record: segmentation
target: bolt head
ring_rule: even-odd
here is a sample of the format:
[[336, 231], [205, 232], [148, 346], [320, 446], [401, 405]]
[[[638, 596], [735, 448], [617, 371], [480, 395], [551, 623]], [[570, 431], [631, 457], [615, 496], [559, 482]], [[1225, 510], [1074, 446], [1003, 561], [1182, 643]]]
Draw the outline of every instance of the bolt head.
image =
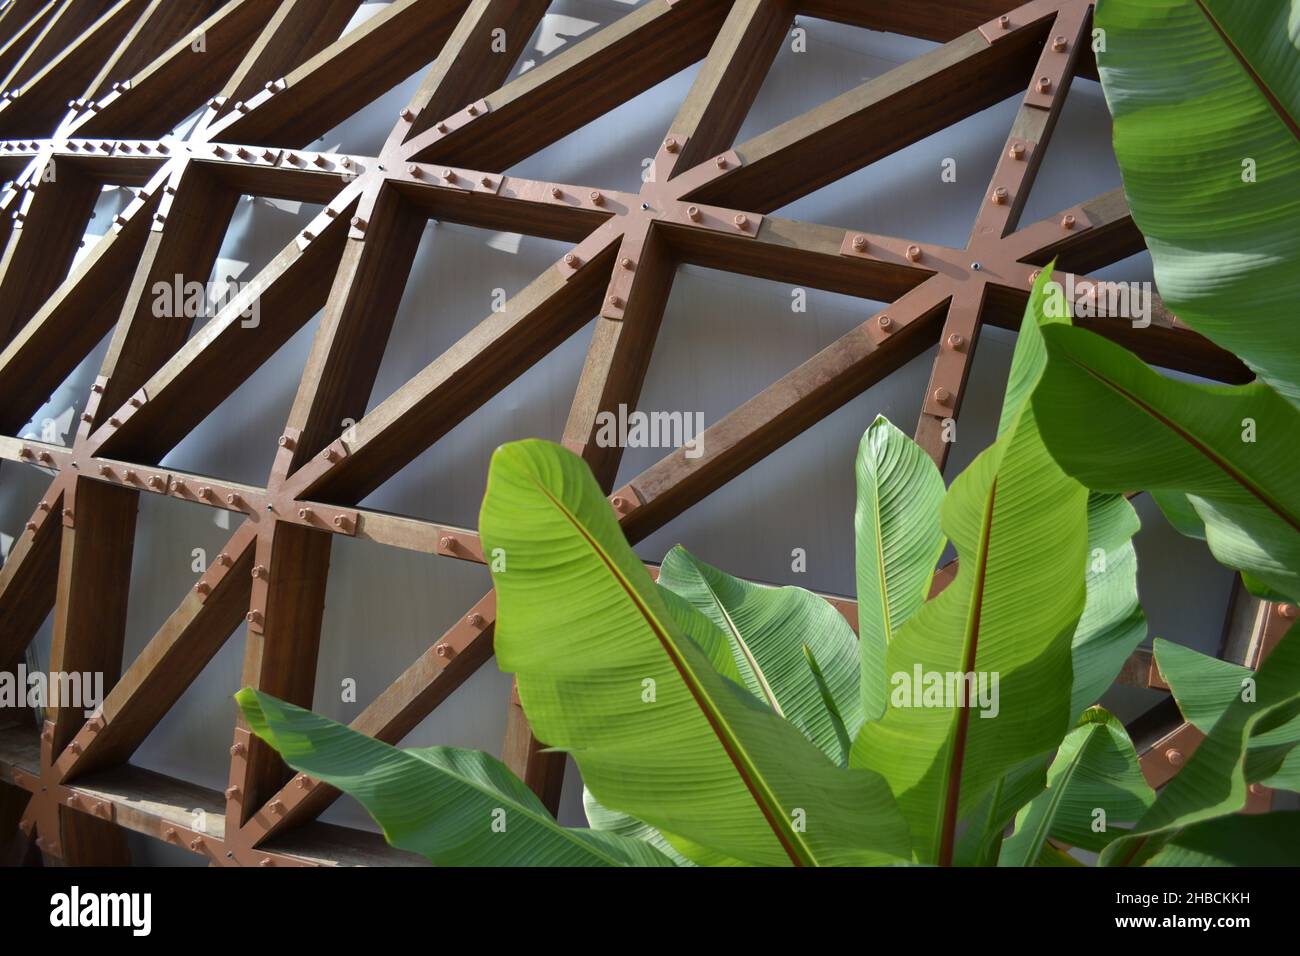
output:
[[885, 314], [878, 317], [878, 324], [879, 328], [885, 331], [889, 331], [893, 326], [893, 321], [889, 315]]
[[633, 260], [627, 257], [625, 257], [620, 260], [620, 264], [622, 268], [631, 271], [634, 267]]
[[440, 643], [436, 645], [434, 649], [436, 656], [446, 659], [449, 659], [454, 656], [456, 650], [446, 643]]
[[720, 155], [715, 158], [715, 164], [718, 169], [726, 169], [728, 164], [726, 156]]
[[862, 251], [866, 249], [867, 245], [867, 237], [859, 234], [854, 236], [851, 242], [852, 248], [857, 251]]
[[410, 122], [414, 119], [415, 114], [410, 108], [403, 108], [400, 112], [400, 118], [405, 121]]
[[486, 621], [482, 614], [474, 612], [467, 616], [468, 623], [475, 628], [481, 628], [485, 626]]
[[611, 295], [607, 297], [607, 302], [611, 307], [618, 308], [621, 306], [621, 301], [619, 297], [615, 295]]
[[688, 217], [693, 221], [699, 221], [702, 217], [699, 207], [693, 205], [688, 207], [687, 212]]
[[917, 245], [909, 245], [906, 250], [906, 257], [909, 261], [916, 262], [920, 260], [921, 256], [921, 248]]
[[563, 194], [561, 189], [557, 187], [552, 187], [550, 190], [550, 194], [553, 198], [557, 199], [561, 198]]
[[965, 344], [965, 337], [959, 333], [952, 333], [948, 338], [948, 345], [954, 350], [961, 350]]
[[1175, 767], [1181, 766], [1184, 761], [1184, 754], [1179, 750], [1175, 748], [1170, 748], [1165, 751], [1165, 756], [1168, 763]]
[[300, 508], [298, 511], [298, 515], [301, 520], [310, 520], [313, 516], [313, 511], [309, 508]]
[[998, 187], [993, 190], [991, 199], [994, 204], [1004, 204], [1008, 196], [1008, 192], [1005, 187]]
[[664, 147], [667, 152], [672, 153], [676, 153], [679, 147], [676, 139], [672, 137], [669, 137], [664, 140]]
[[1050, 91], [1052, 86], [1052, 82], [1050, 77], [1044, 76], [1037, 81], [1037, 90], [1041, 93], [1046, 93]]
[[742, 230], [746, 230], [748, 226], [748, 217], [743, 214], [737, 214], [734, 218], [735, 225]]
[[1057, 35], [1052, 42], [1052, 50], [1055, 52], [1063, 52], [1068, 49], [1068, 45], [1067, 38], [1062, 35]]
[[1297, 609], [1295, 605], [1289, 604], [1278, 604], [1277, 613], [1283, 618], [1288, 620], [1297, 618]]
[[1064, 229], [1073, 229], [1076, 223], [1076, 218], [1072, 215], [1067, 214], [1061, 219], [1061, 224]]
[[603, 205], [604, 201], [604, 198], [601, 192], [594, 190], [590, 192], [589, 197], [592, 203], [598, 206]]
[[1010, 19], [1008, 16], [1003, 15], [998, 18], [998, 22], [1001, 29], [1009, 29], [1011, 24]]
[[567, 253], [563, 258], [564, 263], [568, 266], [573, 267], [577, 265], [579, 261], [577, 256], [572, 253]]
[[933, 393], [934, 400], [941, 405], [947, 405], [951, 400], [951, 392], [946, 388], [941, 386], [935, 389]]

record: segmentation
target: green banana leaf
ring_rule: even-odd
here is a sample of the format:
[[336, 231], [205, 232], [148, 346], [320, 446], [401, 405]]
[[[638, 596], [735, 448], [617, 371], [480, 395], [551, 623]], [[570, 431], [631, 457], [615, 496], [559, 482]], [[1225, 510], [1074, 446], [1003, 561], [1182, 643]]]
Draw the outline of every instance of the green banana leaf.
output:
[[588, 787], [602, 805], [629, 814], [657, 829], [688, 857], [688, 843], [747, 863], [811, 865], [885, 863], [909, 858], [907, 827], [884, 780], [876, 774], [837, 767], [800, 732], [739, 685], [716, 673], [704, 651], [675, 624], [662, 594], [624, 538], [611, 509], [583, 460], [557, 445], [531, 439], [502, 446], [493, 455], [479, 526], [485, 546], [508, 554], [508, 570], [492, 573], [499, 603], [495, 647], [500, 668], [516, 674], [521, 702], [539, 740], [573, 754]]
[[1065, 471], [1096, 491], [1119, 492], [1132, 488], [1185, 492], [1205, 526], [1207, 543], [1218, 560], [1292, 597], [1300, 594], [1300, 471], [1293, 467], [1291, 451], [1300, 427], [1300, 413], [1260, 381], [1234, 388], [1191, 383], [1162, 377], [1124, 349], [1088, 331], [1052, 323], [1041, 329], [1050, 357], [1032, 400], [1046, 444]]
[[[1184, 717], [1203, 733], [1209, 733], [1234, 699], [1247, 699], [1254, 690], [1255, 673], [1249, 668], [1201, 654], [1189, 648], [1158, 638], [1154, 643], [1156, 662]], [[1297, 789], [1300, 777], [1300, 716], [1264, 733], [1257, 733], [1249, 739], [1246, 766], [1247, 783], [1260, 782], [1266, 786], [1283, 789]]]
[[1045, 790], [1047, 759], [1045, 755], [1035, 755], [1014, 768], [996, 783], [992, 791], [981, 800], [980, 804], [962, 819], [965, 827], [959, 839], [954, 860], [955, 866], [993, 866], [997, 864], [1007, 828], [1020, 809]]
[[1149, 811], [1138, 822], [1132, 835], [1113, 841], [1101, 854], [1101, 865], [1135, 865], [1146, 861], [1192, 824], [1238, 812], [1247, 800], [1247, 745], [1253, 734], [1265, 735], [1293, 720], [1300, 711], [1300, 642], [1293, 627], [1256, 672], [1255, 696], [1247, 701], [1237, 694], [1177, 775], [1166, 785]]
[[248, 687], [235, 696], [253, 732], [273, 747], [293, 769], [308, 774], [355, 797], [382, 828], [390, 845], [415, 852], [440, 866], [670, 866], [672, 861], [647, 843], [610, 832], [560, 827], [533, 792], [498, 760], [482, 752], [446, 747], [399, 749], [323, 717]]
[[927, 599], [935, 568], [946, 542], [939, 519], [945, 488], [941, 472], [924, 450], [885, 418], [879, 415], [862, 436], [856, 461], [857, 498], [855, 516], [856, 582], [858, 598], [861, 712], [868, 721], [878, 719], [885, 711], [888, 690], [885, 671], [885, 654], [893, 635]]
[[584, 811], [591, 829], [598, 832], [612, 833], [631, 839], [647, 843], [678, 866], [691, 867], [698, 866], [695, 862], [680, 854], [658, 830], [626, 814], [611, 810], [601, 805], [584, 785], [583, 792]]
[[1088, 548], [1085, 607], [1072, 639], [1073, 686], [1071, 696], [1071, 717], [1075, 718], [1097, 701], [1113, 683], [1129, 657], [1147, 635], [1146, 618], [1140, 606], [1137, 590], [1137, 559], [1132, 539], [1141, 525], [1136, 511], [1122, 495], [1094, 494], [1088, 499]]
[[[953, 862], [957, 820], [973, 811], [1007, 773], [1030, 758], [1054, 749], [1068, 729], [1071, 689], [1071, 639], [1084, 606], [1088, 492], [1058, 468], [1041, 441], [1032, 408], [1025, 399], [1043, 362], [1039, 323], [1051, 270], [1047, 269], [1035, 284], [1014, 356], [1008, 401], [1019, 402], [995, 443], [955, 480], [944, 501], [941, 524], [958, 549], [960, 564], [955, 580], [896, 631], [887, 651], [885, 668], [891, 683], [890, 705], [881, 720], [864, 724], [854, 745], [850, 764], [875, 770], [888, 778], [910, 827], [918, 862]], [[951, 675], [981, 675], [997, 706], [967, 707], [955, 694], [912, 702], [904, 696], [914, 686]]]
[[1096, 9], [1096, 25], [1106, 31], [1107, 44], [1097, 57], [1101, 81], [1114, 122], [1114, 147], [1132, 214], [1151, 251], [1157, 285], [1168, 307], [1191, 327], [1239, 357], [1294, 407], [1300, 406], [1300, 325], [1295, 322], [1295, 303], [1300, 300], [1300, 231], [1295, 226], [1300, 217], [1300, 59], [1300, 3], [1295, 0], [1105, 0]]
[[1196, 824], [1185, 829], [1149, 861], [1149, 866], [1192, 867], [1257, 866], [1293, 867], [1300, 866], [1300, 811], [1276, 811], [1265, 814], [1235, 814]]
[[[1047, 773], [1047, 790], [1022, 809], [1017, 817], [1015, 832], [1004, 842], [999, 860], [1000, 866], [1027, 866], [1037, 861], [1049, 838], [1079, 848], [1098, 851], [1123, 831], [1112, 828], [1115, 823], [1131, 824], [1144, 814], [1154, 799], [1154, 792], [1142, 775], [1136, 752], [1122, 723], [1099, 706], [1086, 710], [1075, 728], [1065, 737]], [[1105, 817], [1095, 816], [1100, 809]]]
[[857, 690], [858, 651], [856, 638], [848, 622], [825, 600], [799, 587], [768, 587], [741, 580], [703, 562], [678, 545], [667, 554], [660, 569], [659, 585], [686, 601], [722, 633], [732, 658], [731, 671], [753, 694], [805, 733], [822, 751], [838, 762], [842, 752], [835, 726], [801, 646], [806, 642], [810, 644], [837, 708], [851, 733], [863, 722]]

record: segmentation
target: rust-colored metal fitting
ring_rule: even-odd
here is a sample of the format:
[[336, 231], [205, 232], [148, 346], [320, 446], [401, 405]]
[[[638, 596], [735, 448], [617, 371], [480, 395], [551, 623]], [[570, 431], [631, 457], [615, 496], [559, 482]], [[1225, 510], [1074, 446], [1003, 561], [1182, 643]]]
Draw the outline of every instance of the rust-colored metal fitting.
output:
[[882, 331], [889, 332], [893, 326], [893, 321], [890, 316], [886, 314], [883, 314], [879, 316], [877, 324]]
[[194, 585], [193, 590], [197, 593], [205, 596], [210, 593], [211, 587], [206, 581], [199, 581]]
[[1068, 230], [1073, 229], [1076, 223], [1076, 218], [1072, 215], [1068, 214], [1062, 217], [1061, 223], [1062, 227]]
[[1005, 30], [1010, 29], [1011, 23], [1009, 16], [1003, 15], [998, 18], [998, 24], [1001, 29]]
[[302, 520], [307, 521], [313, 519], [313, 513], [312, 509], [303, 507], [298, 510], [298, 517]]
[[329, 462], [337, 462], [342, 457], [336, 449], [332, 446], [325, 448], [322, 453], [322, 457]]
[[938, 404], [947, 405], [951, 402], [952, 396], [950, 392], [947, 388], [940, 386], [934, 390], [933, 395], [934, 399]]
[[954, 332], [948, 336], [947, 342], [950, 348], [956, 351], [961, 351], [965, 345], [965, 339], [962, 334]]
[[267, 568], [263, 565], [254, 565], [252, 569], [251, 574], [253, 578], [258, 579], [265, 577], [267, 573]]
[[444, 536], [440, 539], [439, 544], [440, 548], [447, 551], [456, 551], [458, 548], [458, 542], [453, 536]]
[[1068, 42], [1066, 37], [1062, 35], [1058, 35], [1053, 38], [1051, 49], [1055, 52], [1065, 52], [1068, 48]]
[[367, 223], [363, 217], [359, 216], [353, 216], [351, 220], [351, 225], [358, 230], [363, 231], [366, 229]]
[[437, 656], [444, 659], [449, 659], [455, 656], [456, 651], [452, 646], [446, 643], [440, 643], [435, 646], [434, 651]]
[[123, 476], [125, 481], [129, 483], [133, 483], [138, 479], [135, 471], [131, 469], [124, 470]]
[[246, 621], [250, 624], [260, 625], [262, 623], [263, 617], [262, 613], [257, 610], [250, 610], [246, 615]]
[[207, 486], [199, 486], [196, 491], [197, 497], [203, 500], [211, 499], [213, 495], [212, 489]]
[[67, 798], [67, 805], [70, 807], [75, 808], [80, 805], [81, 799], [79, 795], [74, 793]]
[[1024, 144], [1017, 142], [1011, 144], [1009, 151], [1009, 156], [1014, 159], [1019, 160], [1023, 158], [1025, 153], [1025, 149]]
[[42, 500], [38, 506], [39, 510], [47, 512], [50, 510], [51, 506], [49, 500]]
[[301, 790], [309, 790], [313, 787], [313, 782], [311, 778], [304, 776], [299, 776], [297, 779], [297, 787]]
[[164, 830], [163, 837], [165, 842], [173, 843], [178, 842], [179, 834], [175, 827], [168, 827]]
[[278, 440], [278, 445], [281, 447], [286, 448], [291, 450], [296, 446], [293, 438], [286, 434], [287, 435], [281, 435]]
[[408, 165], [408, 174], [414, 178], [418, 179], [423, 176], [423, 169], [417, 164], [412, 163]]
[[1297, 618], [1297, 609], [1295, 605], [1284, 603], [1278, 605], [1277, 612], [1282, 618], [1290, 620]]
[[442, 170], [442, 178], [449, 183], [454, 183], [457, 178], [454, 170], [449, 167]]
[[749, 223], [748, 217], [744, 214], [737, 214], [734, 218], [734, 222], [737, 228], [738, 228], [742, 231], [747, 231]]
[[74, 512], [72, 508], [63, 508], [62, 513], [63, 517], [68, 518], [74, 517]]
[[205, 847], [205, 841], [201, 838], [195, 838], [190, 842], [189, 846], [191, 850], [197, 852], [202, 851]]
[[851, 242], [853, 250], [860, 252], [865, 251], [868, 245], [868, 241], [865, 235], [858, 234], [854, 236]]
[[552, 187], [550, 190], [550, 194], [554, 199], [558, 199], [562, 198], [563, 194], [562, 190], [558, 187]]
[[347, 515], [335, 515], [332, 521], [333, 525], [341, 530], [346, 532], [349, 531], [352, 525], [352, 521]]
[[233, 757], [241, 757], [245, 755], [246, 749], [242, 742], [237, 742], [230, 747], [230, 752]]
[[483, 615], [477, 612], [473, 612], [467, 616], [467, 621], [473, 628], [482, 629], [487, 623]]
[[726, 169], [728, 164], [727, 157], [724, 155], [720, 155], [715, 158], [715, 166], [719, 169]]
[[21, 445], [19, 451], [20, 458], [30, 458], [33, 454], [32, 450], [27, 445]]
[[177, 478], [172, 480], [171, 489], [174, 492], [184, 492], [185, 488], [185, 484], [183, 480]]
[[234, 506], [239, 504], [242, 500], [242, 498], [238, 493], [230, 492], [225, 497], [227, 504]]
[[401, 119], [407, 122], [411, 122], [415, 117], [414, 112], [409, 108], [404, 108], [400, 111], [399, 115]]
[[627, 511], [628, 503], [624, 497], [620, 496], [615, 496], [611, 501], [611, 506], [617, 511], [622, 512]]
[[1041, 274], [1041, 270], [1035, 270], [1030, 273], [1029, 279], [1029, 283], [1031, 286], [1037, 281]]
[[1041, 76], [1036, 83], [1036, 90], [1040, 93], [1049, 93], [1052, 87], [1052, 81], [1050, 77], [1046, 76]]
[[483, 176], [480, 180], [481, 185], [486, 188], [493, 188], [493, 180], [488, 176]]
[[671, 153], [675, 153], [678, 151], [679, 145], [677, 141], [674, 137], [667, 137], [664, 141], [664, 147], [667, 152]]
[[603, 195], [600, 191], [594, 190], [590, 192], [589, 197], [592, 203], [597, 206], [602, 206], [604, 203], [604, 199]]
[[48, 452], [43, 451], [38, 454], [38, 459], [42, 462], [49, 464], [53, 462], [53, 456]]
[[26, 530], [33, 533], [37, 532], [37, 524], [33, 521], [28, 521], [25, 526]]
[[285, 813], [285, 806], [283, 802], [279, 800], [273, 800], [268, 805], [268, 809], [273, 813], [279, 815]]
[[994, 204], [1005, 204], [1008, 197], [1008, 190], [1004, 187], [998, 187], [993, 190], [991, 199]]
[[224, 552], [220, 552], [215, 559], [216, 564], [223, 566], [229, 566], [232, 562], [228, 554]]
[[564, 255], [563, 260], [566, 266], [573, 267], [577, 267], [580, 263], [579, 257], [573, 253], [568, 253]]
[[914, 244], [908, 246], [906, 250], [906, 257], [909, 261], [916, 262], [920, 260], [922, 252], [920, 246]]
[[1165, 751], [1165, 757], [1169, 764], [1175, 767], [1181, 766], [1184, 761], [1184, 754], [1179, 750], [1175, 748], [1170, 748]]
[[157, 475], [151, 475], [147, 482], [148, 486], [153, 489], [157, 490], [161, 489], [166, 485], [162, 477]]
[[259, 867], [271, 867], [275, 865], [271, 857], [267, 857], [263, 857], [259, 862]]
[[632, 259], [624, 256], [620, 261], [620, 264], [623, 269], [630, 271], [634, 269], [634, 263]]
[[225, 791], [226, 800], [237, 800], [240, 796], [240, 789], [236, 786], [230, 786]]
[[607, 303], [612, 307], [617, 308], [621, 307], [622, 303], [620, 299], [617, 295], [611, 295], [607, 297]]

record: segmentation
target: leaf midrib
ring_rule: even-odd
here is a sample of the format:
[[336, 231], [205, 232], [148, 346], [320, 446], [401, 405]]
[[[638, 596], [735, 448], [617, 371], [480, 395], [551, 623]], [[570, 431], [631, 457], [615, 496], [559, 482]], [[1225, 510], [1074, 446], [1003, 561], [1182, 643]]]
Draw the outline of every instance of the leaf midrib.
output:
[[1195, 0], [1196, 6], [1233, 56], [1247, 77], [1255, 86], [1268, 104], [1296, 140], [1300, 142], [1300, 125], [1287, 111], [1284, 105], [1254, 68], [1245, 55], [1210, 11], [1202, 0]]
[[784, 826], [785, 821], [779, 802], [754, 764], [738, 737], [704, 691], [689, 665], [682, 657], [661, 624], [609, 556], [572, 512], [537, 479], [529, 474], [528, 479], [573, 527], [605, 566], [648, 624], [692, 696], [777, 839], [795, 866], [819, 864], [812, 850], [793, 828]]

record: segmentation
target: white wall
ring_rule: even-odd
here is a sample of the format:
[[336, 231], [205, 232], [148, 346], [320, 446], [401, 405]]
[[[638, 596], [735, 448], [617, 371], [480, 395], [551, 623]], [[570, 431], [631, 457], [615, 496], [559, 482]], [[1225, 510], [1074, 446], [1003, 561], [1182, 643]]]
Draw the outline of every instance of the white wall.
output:
[[[738, 576], [852, 594], [853, 457], [861, 431], [880, 412], [908, 431], [914, 428], [933, 353], [919, 358], [643, 542], [637, 552], [656, 561], [676, 542]], [[792, 313], [790, 286], [684, 266], [677, 276], [642, 396], [642, 409], [699, 412], [713, 422], [871, 315], [877, 304], [809, 289], [806, 313]], [[314, 707], [330, 717], [348, 721], [489, 588], [485, 569], [339, 537], [333, 552]], [[1016, 110], [1015, 98], [782, 209], [780, 216], [958, 245], [964, 242]], [[489, 312], [495, 288], [514, 294], [567, 250], [560, 243], [431, 222], [420, 250], [370, 404], [377, 404]], [[591, 334], [589, 325], [367, 499], [365, 506], [473, 527], [491, 451], [502, 441], [534, 435], [559, 439]], [[264, 481], [316, 327], [314, 320], [165, 460], [164, 465], [259, 484]], [[929, 43], [802, 18], [809, 52], [782, 50], [741, 134], [741, 142], [928, 49]], [[638, 189], [642, 159], [652, 155], [695, 76], [691, 68], [514, 168], [518, 175], [629, 190]], [[141, 495], [126, 651], [133, 658], [193, 583], [192, 549], [214, 555], [231, 531], [230, 515], [158, 496]], [[1139, 545], [1142, 595], [1154, 633], [1212, 652], [1220, 632], [1231, 580], [1198, 543], [1179, 538], [1145, 502]], [[135, 755], [136, 763], [217, 789], [224, 787], [245, 634], [241, 627]], [[1056, 135], [1071, 147], [1050, 149], [1022, 221], [1029, 222], [1119, 185], [1100, 87], [1082, 79], [1074, 84]], [[509, 680], [491, 662], [409, 736], [408, 745], [448, 744], [500, 752]], [[987, 329], [981, 337], [948, 474], [949, 480], [992, 439], [1014, 335]], [[218, 275], [251, 278], [316, 211], [259, 199], [241, 204], [221, 254]], [[553, 54], [638, 5], [620, 0], [557, 0], [517, 69]], [[316, 147], [374, 154], [420, 79], [417, 75], [324, 138]], [[0, 540], [6, 552], [47, 482], [34, 469], [6, 467], [0, 489]], [[28, 426], [35, 436], [45, 418], [72, 423], [102, 357], [102, 345]], [[1107, 700], [1129, 718], [1160, 699], [1149, 691], [1122, 690]], [[136, 856], [144, 861], [198, 862], [154, 841], [140, 840]], [[654, 448], [627, 451], [619, 480], [630, 479], [663, 453]], [[1108, 278], [1150, 279], [1149, 261], [1143, 255], [1098, 274]], [[120, 190], [107, 191], [89, 232], [100, 235], [121, 202]], [[361, 809], [345, 798], [324, 819], [370, 826]], [[562, 819], [580, 822], [580, 788], [570, 773]], [[808, 552], [807, 574], [791, 573], [790, 553], [797, 546]], [[957, 161], [957, 182], [940, 182], [940, 163], [949, 156]], [[358, 703], [339, 701], [343, 678], [358, 681]], [[33, 648], [40, 663], [48, 662], [49, 622]]]

